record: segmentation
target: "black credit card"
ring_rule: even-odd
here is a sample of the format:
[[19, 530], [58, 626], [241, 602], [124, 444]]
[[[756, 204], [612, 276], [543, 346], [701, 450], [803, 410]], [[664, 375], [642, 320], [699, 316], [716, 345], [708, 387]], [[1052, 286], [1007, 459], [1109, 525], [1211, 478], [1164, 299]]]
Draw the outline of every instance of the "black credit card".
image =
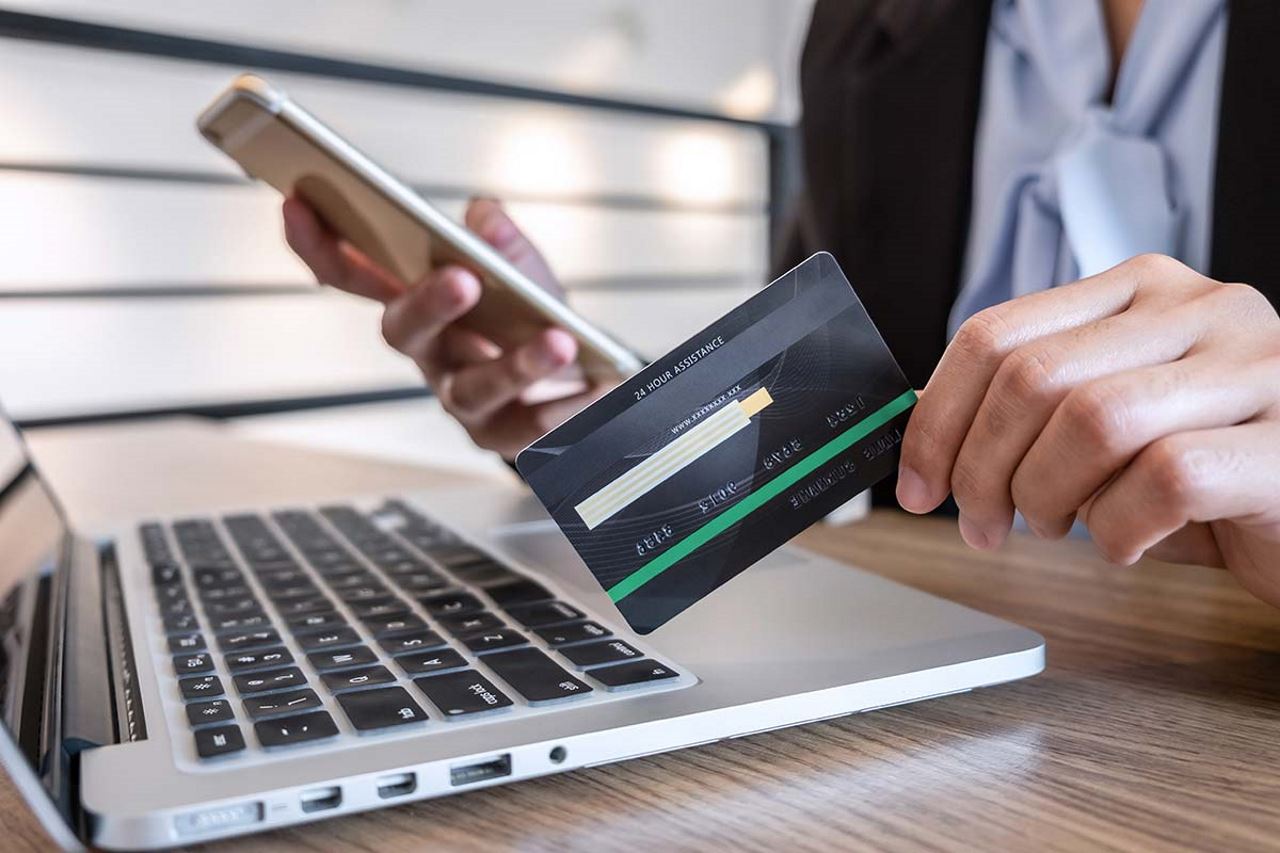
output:
[[641, 635], [652, 631], [896, 468], [902, 435], [916, 396], [831, 254], [819, 252], [518, 454], [517, 468], [630, 625]]

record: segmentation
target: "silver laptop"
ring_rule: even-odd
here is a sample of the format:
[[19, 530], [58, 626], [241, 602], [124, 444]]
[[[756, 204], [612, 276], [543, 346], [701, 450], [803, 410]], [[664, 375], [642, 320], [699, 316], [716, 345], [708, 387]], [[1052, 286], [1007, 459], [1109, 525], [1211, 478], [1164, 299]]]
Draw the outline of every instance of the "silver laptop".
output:
[[992, 685], [1035, 674], [1043, 667], [1043, 638], [1030, 631], [794, 548], [777, 552], [650, 636], [635, 637], [542, 510], [517, 488], [477, 487], [360, 498], [334, 505], [271, 507], [132, 521], [106, 530], [72, 530], [8, 420], [0, 424], [0, 676], [0, 753], [12, 777], [55, 838], [66, 847], [157, 848], [260, 831], [546, 775]]

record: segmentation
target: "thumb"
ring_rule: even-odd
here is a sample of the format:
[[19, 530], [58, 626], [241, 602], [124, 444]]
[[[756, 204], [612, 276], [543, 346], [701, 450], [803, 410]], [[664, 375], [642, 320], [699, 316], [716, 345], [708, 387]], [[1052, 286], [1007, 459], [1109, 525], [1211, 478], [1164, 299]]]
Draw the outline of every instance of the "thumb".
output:
[[563, 295], [563, 291], [549, 265], [538, 249], [515, 223], [498, 200], [490, 198], [473, 198], [468, 205], [465, 215], [465, 225], [491, 245], [520, 271], [545, 289], [558, 295]]

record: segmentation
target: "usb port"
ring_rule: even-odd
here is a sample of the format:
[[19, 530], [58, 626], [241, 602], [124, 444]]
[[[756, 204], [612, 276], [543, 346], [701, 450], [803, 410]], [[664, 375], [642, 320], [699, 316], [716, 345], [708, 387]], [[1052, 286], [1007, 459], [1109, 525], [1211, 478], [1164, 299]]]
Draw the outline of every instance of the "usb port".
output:
[[378, 796], [383, 799], [395, 798], [413, 793], [416, 789], [416, 776], [412, 771], [385, 776], [378, 779], [376, 784]]
[[302, 792], [300, 799], [300, 805], [303, 812], [312, 812], [333, 809], [341, 805], [342, 801], [342, 794], [340, 786], [313, 789]]
[[453, 786], [467, 785], [486, 780], [504, 777], [511, 775], [511, 758], [509, 753], [486, 761], [454, 767], [450, 770], [451, 782]]

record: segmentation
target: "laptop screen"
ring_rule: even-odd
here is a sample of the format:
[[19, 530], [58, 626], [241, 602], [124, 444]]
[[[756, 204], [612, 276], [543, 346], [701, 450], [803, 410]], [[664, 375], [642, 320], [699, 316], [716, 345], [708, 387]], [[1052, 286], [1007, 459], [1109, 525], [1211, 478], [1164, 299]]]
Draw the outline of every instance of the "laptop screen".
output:
[[45, 695], [46, 668], [49, 649], [48, 624], [51, 578], [61, 554], [66, 526], [61, 510], [32, 465], [21, 437], [8, 420], [0, 415], [0, 718], [27, 760], [37, 769], [42, 751], [40, 740], [40, 723]]

